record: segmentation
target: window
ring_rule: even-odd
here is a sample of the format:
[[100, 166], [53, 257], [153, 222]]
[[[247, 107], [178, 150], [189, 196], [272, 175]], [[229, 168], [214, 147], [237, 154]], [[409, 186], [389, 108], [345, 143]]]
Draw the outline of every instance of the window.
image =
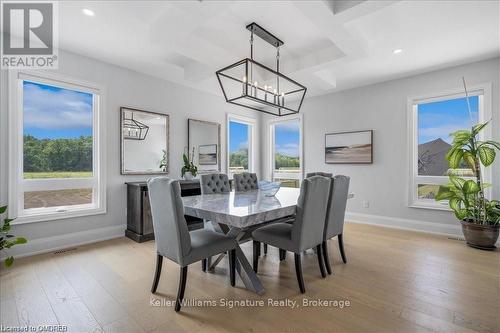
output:
[[12, 120], [10, 132], [11, 143], [10, 194], [9, 205], [20, 222], [63, 218], [105, 212], [105, 189], [103, 169], [102, 146], [99, 130], [103, 124], [100, 118], [101, 89], [91, 85], [43, 75], [34, 75], [18, 72], [11, 83], [12, 91], [11, 100], [17, 101], [11, 109]]
[[[440, 186], [449, 182], [448, 176], [450, 172], [445, 156], [451, 146], [452, 140], [449, 134], [460, 129], [466, 129], [489, 118], [486, 106], [489, 93], [488, 88], [474, 88], [469, 93], [470, 114], [465, 94], [461, 92], [442, 94], [437, 97], [414, 98], [410, 100], [410, 140], [411, 145], [410, 154], [410, 170], [411, 174], [410, 189], [410, 206], [415, 207], [443, 209], [448, 209], [447, 202], [436, 202], [434, 199]], [[464, 165], [459, 169], [452, 170], [465, 178], [474, 176], [471, 169]], [[490, 175], [486, 172], [485, 179], [491, 179]], [[482, 135], [488, 136], [489, 131], [485, 131]]]
[[228, 173], [231, 178], [236, 173], [249, 172], [253, 172], [254, 169], [253, 164], [254, 159], [253, 156], [253, 146], [255, 122], [253, 119], [232, 115], [228, 117], [227, 125], [228, 131], [228, 145], [227, 143], [228, 151]]
[[285, 187], [300, 187], [300, 182], [302, 178], [302, 166], [301, 121], [301, 117], [294, 117], [283, 120], [275, 121], [270, 123], [271, 163], [272, 180], [280, 182]]

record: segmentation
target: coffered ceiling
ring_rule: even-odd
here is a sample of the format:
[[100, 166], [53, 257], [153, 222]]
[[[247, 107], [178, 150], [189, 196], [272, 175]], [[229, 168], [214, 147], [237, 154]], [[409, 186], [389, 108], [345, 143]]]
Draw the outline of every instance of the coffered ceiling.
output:
[[[495, 57], [500, 54], [500, 10], [498, 1], [288, 1], [205, 1], [66, 1], [60, 3], [60, 44], [61, 48], [187, 86], [217, 94], [221, 94], [215, 75], [216, 70], [249, 56], [249, 33], [244, 27], [254, 20], [286, 43], [281, 49], [281, 68], [284, 73], [308, 87], [308, 96], [323, 94], [468, 62]], [[257, 38], [255, 42], [255, 59], [269, 66], [275, 67], [275, 49]], [[95, 16], [84, 15], [82, 9], [91, 9]]]

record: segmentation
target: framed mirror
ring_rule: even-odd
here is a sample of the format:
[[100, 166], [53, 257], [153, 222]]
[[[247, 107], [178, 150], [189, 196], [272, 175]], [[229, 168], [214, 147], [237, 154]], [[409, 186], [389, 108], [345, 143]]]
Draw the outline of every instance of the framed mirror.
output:
[[198, 173], [206, 173], [216, 171], [221, 171], [221, 160], [220, 155], [221, 150], [220, 123], [193, 119], [188, 119], [188, 148], [189, 154], [193, 154], [193, 147], [194, 149], [194, 158], [193, 162], [198, 168]]
[[121, 159], [121, 174], [167, 174], [169, 169], [169, 115], [125, 107], [120, 107]]

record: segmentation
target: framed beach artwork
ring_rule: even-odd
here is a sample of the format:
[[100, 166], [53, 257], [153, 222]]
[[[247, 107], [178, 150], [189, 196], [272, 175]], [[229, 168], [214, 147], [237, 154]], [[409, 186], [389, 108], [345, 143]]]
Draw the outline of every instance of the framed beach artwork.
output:
[[330, 164], [369, 164], [373, 163], [373, 130], [367, 130], [365, 131], [343, 132], [325, 134], [325, 163]]
[[216, 144], [212, 144], [210, 145], [200, 145], [198, 150], [199, 154], [198, 159], [200, 165], [217, 165], [217, 146]]

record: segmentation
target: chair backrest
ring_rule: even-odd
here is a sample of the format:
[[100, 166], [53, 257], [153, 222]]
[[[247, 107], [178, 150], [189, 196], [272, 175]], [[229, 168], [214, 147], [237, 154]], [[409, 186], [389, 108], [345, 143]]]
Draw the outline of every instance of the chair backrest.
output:
[[311, 173], [307, 173], [306, 178], [309, 178], [315, 176], [321, 176], [329, 178], [332, 178], [333, 174], [332, 173], [320, 172], [309, 172]]
[[323, 242], [324, 230], [329, 198], [331, 178], [319, 176], [312, 176], [314, 177], [303, 179], [297, 205], [296, 218], [293, 225], [292, 236], [292, 241], [296, 243], [301, 251], [311, 248]]
[[156, 177], [148, 180], [148, 188], [157, 252], [161, 255], [166, 257], [180, 264], [182, 263], [182, 258], [186, 256], [189, 252], [191, 247], [191, 241], [184, 215], [184, 208], [181, 197], [181, 190], [178, 180], [173, 180], [167, 177]]
[[343, 229], [348, 195], [350, 179], [348, 176], [338, 175], [333, 177], [331, 185], [327, 216], [325, 226], [325, 240], [326, 240], [343, 233]]
[[238, 174], [234, 174], [234, 181], [235, 191], [245, 191], [257, 189], [259, 188], [258, 183], [258, 179], [256, 173], [249, 173], [245, 172]]
[[209, 194], [229, 192], [231, 191], [229, 180], [227, 175], [222, 173], [215, 173], [211, 174], [205, 174], [201, 175], [201, 194]]

